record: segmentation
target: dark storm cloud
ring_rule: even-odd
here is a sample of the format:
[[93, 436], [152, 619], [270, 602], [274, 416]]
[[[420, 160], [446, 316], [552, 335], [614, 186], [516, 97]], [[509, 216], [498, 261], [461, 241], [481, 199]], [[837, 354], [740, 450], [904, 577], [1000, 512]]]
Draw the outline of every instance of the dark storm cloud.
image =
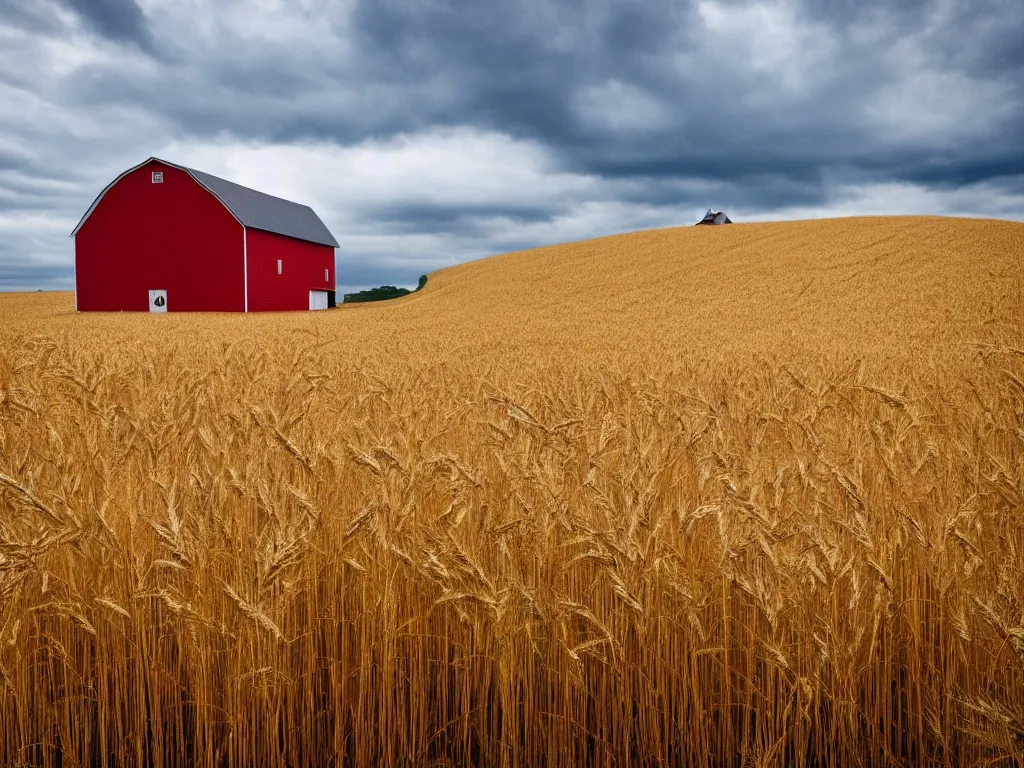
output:
[[[608, 177], [689, 177], [735, 181], [744, 201], [760, 208], [828, 200], [823, 171], [862, 173], [876, 179], [958, 185], [1021, 172], [1020, 130], [1024, 127], [1024, 78], [1019, 77], [1024, 56], [1024, 6], [1017, 2], [959, 3], [955, 8], [929, 0], [917, 0], [898, 6], [878, 0], [871, 2], [805, 2], [795, 19], [819, 24], [837, 50], [826, 63], [831, 71], [797, 72], [812, 81], [797, 92], [787, 92], [773, 72], [759, 74], [744, 64], [741, 50], [716, 55], [696, 3], [604, 4], [500, 6], [470, 2], [362, 2], [355, 18], [369, 71], [400, 89], [449, 80], [458, 104], [439, 104], [434, 120], [476, 124], [534, 139], [554, 148], [566, 169]], [[921, 62], [945, 72], [1006, 87], [994, 100], [993, 128], [983, 143], [951, 147], [926, 135], [911, 143], [887, 136], [864, 117], [883, 89], [895, 87], [904, 67], [884, 57], [907, 37], [919, 40]], [[611, 81], [646, 94], [659, 107], [660, 119], [627, 134], [604, 125], [587, 121], [573, 105], [582, 93]], [[742, 22], [751, 8], [742, 2], [721, 3], [728, 24]], [[679, 55], [697, 57], [688, 69], [672, 65]], [[906, 123], [929, 119], [928, 114], [907, 116]], [[780, 187], [799, 193], [779, 197]], [[866, 23], [874, 33], [861, 40]], [[770, 181], [782, 177], [793, 184]]]
[[440, 81], [449, 85], [444, 91], [457, 94], [454, 99], [428, 106], [434, 121], [468, 122], [522, 136], [569, 144], [581, 133], [571, 109], [571, 98], [578, 88], [600, 81], [614, 73], [631, 73], [641, 78], [651, 67], [651, 54], [663, 46], [686, 13], [672, 12], [668, 3], [555, 3], [495, 4], [469, 2], [407, 3], [396, 0], [359, 3], [354, 19], [360, 51], [373, 75], [403, 90], [434, 89]]
[[135, 0], [61, 0], [70, 8], [80, 15], [90, 28], [99, 34], [114, 41], [134, 44], [142, 48], [148, 47], [151, 39], [144, 14]]
[[902, 178], [922, 184], [944, 188], [954, 188], [982, 182], [994, 182], [1013, 187], [1019, 190], [1024, 189], [1024, 151], [1019, 152], [1008, 152], [999, 157], [991, 158], [965, 158], [948, 162], [936, 160], [929, 164], [924, 163], [907, 168], [898, 174]]
[[60, 28], [60, 23], [53, 11], [53, 7], [43, 3], [33, 3], [20, 0], [0, 0], [0, 20], [6, 20], [9, 24], [16, 25], [20, 28], [39, 33], [52, 32]]
[[[929, 11], [936, 6], [935, 0], [902, 0], [898, 3], [894, 3], [889, 0], [802, 0], [799, 4], [802, 14], [809, 18], [835, 25], [847, 27], [861, 20], [876, 18], [880, 15], [884, 15], [886, 28], [892, 34], [899, 34], [902, 30], [919, 27]], [[741, 3], [733, 3], [739, 7]]]
[[[902, 0], [898, 4], [887, 0], [802, 0], [801, 9], [803, 14], [846, 31], [858, 23], [884, 18], [884, 37], [891, 41], [909, 32], [920, 31], [928, 37], [930, 55], [974, 73], [988, 75], [1002, 72], [1008, 74], [1024, 66], [1024, 48], [1021, 44], [1022, 14], [1021, 4], [1016, 0], [981, 0], [974, 2], [941, 3], [936, 0]], [[929, 28], [929, 24], [938, 10], [944, 10], [945, 23]]]
[[10, 253], [8, 248], [0, 244], [0, 285], [5, 290], [30, 291], [42, 288], [48, 290], [73, 290], [73, 275], [65, 264], [27, 263], [23, 257]]
[[[222, 176], [273, 164], [268, 183], [284, 173], [289, 194], [318, 196], [318, 208], [342, 243], [338, 271], [351, 288], [381, 282], [409, 284], [423, 271], [500, 250], [642, 227], [683, 223], [709, 205], [727, 208], [738, 219], [883, 211], [961, 213], [1024, 218], [1024, 5], [1017, 0], [768, 0], [692, 0], [484, 3], [467, 0], [338, 0], [257, 6], [233, 0], [189, 3], [125, 0], [0, 1], [0, 244], [0, 285], [69, 285], [71, 256], [67, 233], [97, 192], [121, 170], [165, 149]], [[298, 167], [293, 147], [324, 160]]]

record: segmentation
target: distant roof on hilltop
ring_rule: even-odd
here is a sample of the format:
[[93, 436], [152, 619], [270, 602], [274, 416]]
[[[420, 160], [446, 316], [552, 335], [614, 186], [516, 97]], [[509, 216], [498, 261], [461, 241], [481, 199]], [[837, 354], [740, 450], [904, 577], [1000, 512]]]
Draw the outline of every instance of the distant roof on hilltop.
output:
[[712, 225], [731, 224], [732, 222], [726, 214], [722, 211], [716, 212], [709, 208], [707, 212], [701, 221], [696, 224], [701, 225]]

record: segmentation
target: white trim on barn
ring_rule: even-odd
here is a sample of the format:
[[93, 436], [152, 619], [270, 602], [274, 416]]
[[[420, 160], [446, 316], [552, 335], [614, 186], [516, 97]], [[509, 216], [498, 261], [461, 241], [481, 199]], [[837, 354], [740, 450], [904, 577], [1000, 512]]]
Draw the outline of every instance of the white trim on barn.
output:
[[247, 256], [247, 228], [243, 226], [243, 269], [244, 291], [244, 312], [248, 313], [248, 279]]

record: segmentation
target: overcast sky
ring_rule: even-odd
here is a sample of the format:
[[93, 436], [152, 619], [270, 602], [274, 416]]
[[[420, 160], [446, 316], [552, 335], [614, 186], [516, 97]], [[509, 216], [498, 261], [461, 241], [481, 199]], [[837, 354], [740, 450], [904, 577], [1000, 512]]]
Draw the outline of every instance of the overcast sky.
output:
[[493, 253], [635, 229], [694, 223], [710, 205], [741, 221], [874, 213], [930, 213], [1024, 219], [1024, 7], [1022, 0], [679, 0], [596, 0], [592, 2], [446, 0], [0, 0], [0, 290], [70, 289], [73, 285], [71, 230], [97, 194], [115, 175], [153, 155], [313, 206], [339, 241], [338, 279], [341, 290], [384, 284], [414, 285], [420, 273]]

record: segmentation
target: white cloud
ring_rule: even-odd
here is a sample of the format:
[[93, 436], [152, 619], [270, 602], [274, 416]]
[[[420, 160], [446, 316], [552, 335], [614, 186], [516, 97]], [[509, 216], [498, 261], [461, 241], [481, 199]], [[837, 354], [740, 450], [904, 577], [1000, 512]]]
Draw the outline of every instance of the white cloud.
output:
[[[534, 142], [514, 139], [504, 134], [463, 127], [433, 130], [344, 146], [326, 143], [278, 144], [241, 143], [225, 139], [215, 142], [171, 142], [158, 155], [285, 198], [309, 204], [318, 212], [339, 241], [340, 278], [344, 281], [345, 267], [359, 268], [358, 260], [370, 260], [378, 267], [405, 267], [413, 284], [420, 273], [532, 242], [558, 241], [593, 233], [596, 221], [615, 227], [613, 218], [580, 214], [589, 201], [608, 197], [609, 192], [596, 178], [558, 171], [550, 152]], [[462, 222], [458, 232], [421, 231], [438, 226], [430, 221], [394, 221], [404, 210], [421, 211], [429, 219], [432, 211], [464, 211], [472, 226]], [[570, 210], [545, 223], [531, 223], [493, 211], [526, 212], [564, 207]]]
[[793, 94], [803, 91], [823, 74], [822, 65], [828, 62], [838, 48], [833, 34], [828, 26], [799, 17], [796, 6], [789, 2], [751, 2], [740, 5], [711, 0], [699, 0], [697, 9], [704, 26], [699, 38], [700, 43], [714, 60], [714, 65], [707, 68], [707, 74], [713, 77], [717, 70], [728, 70], [770, 80], [775, 87], [772, 94], [777, 97], [777, 86]]
[[1004, 126], [1005, 122], [1014, 118], [1019, 106], [1013, 98], [1011, 84], [948, 69], [943, 61], [936, 61], [928, 51], [928, 38], [936, 22], [933, 17], [931, 24], [919, 32], [899, 40], [882, 57], [892, 75], [866, 103], [865, 114], [881, 130], [888, 141], [905, 145], [955, 148], [970, 140], [982, 140]]
[[771, 221], [846, 216], [875, 215], [938, 215], [968, 217], [994, 217], [1024, 221], [1024, 194], [1010, 192], [991, 182], [975, 184], [952, 189], [935, 189], [912, 183], [885, 182], [875, 183], [837, 185], [827, 203], [819, 206], [793, 206], [769, 212], [739, 212], [742, 221]]
[[534, 142], [514, 139], [504, 134], [463, 127], [404, 134], [385, 140], [371, 140], [347, 146], [330, 143], [272, 144], [240, 143], [225, 139], [215, 143], [173, 142], [162, 148], [161, 155], [279, 196], [307, 202], [342, 221], [357, 222], [369, 213], [406, 206], [463, 206], [469, 209], [484, 207], [534, 208], [539, 205], [556, 205], [559, 201], [597, 194], [598, 179], [558, 171], [549, 150]]

